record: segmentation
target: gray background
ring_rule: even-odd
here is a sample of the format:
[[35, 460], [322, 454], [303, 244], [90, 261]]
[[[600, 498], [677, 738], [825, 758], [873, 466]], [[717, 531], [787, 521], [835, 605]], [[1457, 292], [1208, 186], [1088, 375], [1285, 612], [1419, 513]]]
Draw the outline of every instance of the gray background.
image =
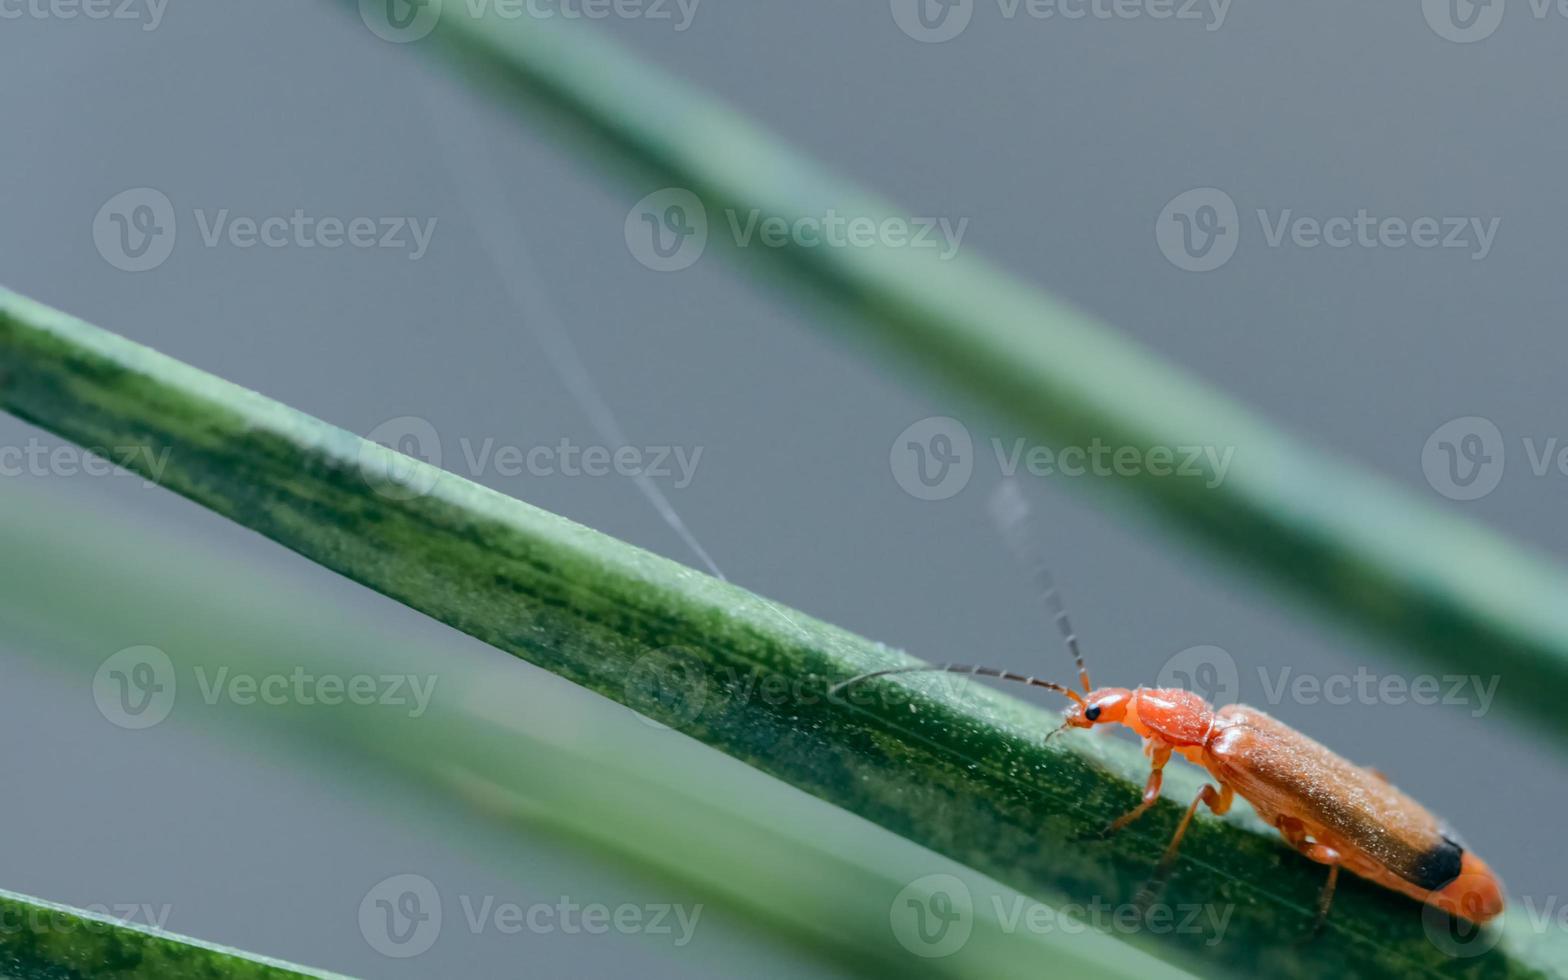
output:
[[[711, 254], [677, 275], [639, 266], [622, 235], [628, 209], [650, 190], [606, 181], [556, 145], [476, 102], [407, 47], [381, 42], [335, 4], [301, 1], [173, 3], [159, 25], [28, 16], [0, 22], [0, 121], [8, 179], [0, 183], [0, 275], [9, 286], [360, 433], [398, 415], [428, 418], [448, 445], [464, 437], [526, 446], [602, 442], [519, 318], [461, 201], [432, 118], [447, 116], [464, 149], [500, 174], [504, 189], [485, 209], [529, 241], [554, 307], [634, 445], [703, 448], [695, 481], [669, 497], [728, 577], [762, 594], [923, 655], [1067, 673], [1044, 620], [985, 518], [984, 498], [997, 477], [986, 418], [817, 329], [817, 314], [778, 302]], [[1563, 137], [1552, 108], [1568, 21], [1513, 2], [1494, 37], [1464, 45], [1438, 37], [1417, 4], [1234, 5], [1218, 31], [1185, 21], [1005, 18], [994, 0], [978, 3], [966, 31], [946, 44], [917, 44], [878, 2], [708, 3], [685, 32], [645, 19], [602, 24], [644, 56], [724, 96], [802, 148], [919, 214], [970, 219], [963, 245], [1099, 314], [1159, 353], [1317, 441], [1473, 518], [1568, 558], [1567, 476], [1534, 476], [1520, 440], [1568, 436], [1562, 406]], [[519, 964], [575, 975], [726, 973], [741, 964], [765, 976], [812, 975], [819, 965], [720, 916], [683, 955], [626, 939], [462, 937], [413, 962], [383, 960], [360, 937], [353, 910], [371, 882], [413, 866], [455, 888], [513, 896], [640, 895], [647, 883], [539, 840], [528, 881], [505, 880], [470, 851], [427, 838], [307, 777], [176, 729], [127, 733], [102, 721], [86, 690], [8, 657], [0, 697], [10, 727], [42, 736], [43, 750], [5, 753], [9, 836], [31, 845], [0, 854], [0, 884], [66, 902], [168, 901], [171, 928], [346, 972], [380, 976], [519, 976]], [[1239, 662], [1242, 699], [1265, 702], [1256, 671], [1413, 673], [1385, 650], [1281, 608], [1252, 583], [1177, 546], [1155, 529], [1091, 506], [1092, 483], [1056, 478], [1025, 481], [1099, 681], [1149, 684], [1178, 650], [1218, 644]], [[1377, 766], [1451, 819], [1522, 897], [1557, 902], [1567, 863], [1554, 840], [1566, 769], [1499, 709], [1477, 719], [1466, 706], [1300, 704], [1288, 698], [1268, 709], [1354, 758]], [[467, 642], [135, 480], [29, 477], [82, 506], [106, 508], [265, 562], [449, 647]], [[430, 252], [203, 247], [193, 209], [242, 213], [437, 217]], [[1306, 214], [1500, 218], [1499, 234], [1484, 262], [1455, 250], [1266, 247], [1255, 209]], [[496, 488], [681, 561], [696, 561], [625, 478], [502, 477], [474, 474]], [[970, 485], [944, 502], [917, 501], [894, 481], [888, 452], [904, 427], [932, 414], [961, 418], [981, 448]], [[1509, 450], [1499, 489], [1475, 502], [1446, 502], [1422, 477], [1422, 446], [1442, 422], [1476, 414], [1496, 422]], [[1206, 185], [1226, 190], [1241, 208], [1240, 248], [1219, 271], [1180, 271], [1156, 247], [1155, 218], [1177, 193]], [[94, 246], [94, 214], [117, 192], [144, 185], [167, 193], [179, 213], [179, 242], [161, 267], [138, 275], [113, 268]], [[0, 439], [11, 445], [40, 433], [3, 418]]]

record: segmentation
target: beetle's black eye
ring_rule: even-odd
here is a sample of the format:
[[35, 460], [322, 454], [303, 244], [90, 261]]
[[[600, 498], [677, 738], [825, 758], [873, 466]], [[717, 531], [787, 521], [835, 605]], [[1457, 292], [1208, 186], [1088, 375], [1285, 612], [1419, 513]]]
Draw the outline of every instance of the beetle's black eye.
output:
[[1085, 712], [1085, 716], [1086, 720], [1093, 722], [1099, 719], [1101, 712], [1100, 706], [1091, 706]]

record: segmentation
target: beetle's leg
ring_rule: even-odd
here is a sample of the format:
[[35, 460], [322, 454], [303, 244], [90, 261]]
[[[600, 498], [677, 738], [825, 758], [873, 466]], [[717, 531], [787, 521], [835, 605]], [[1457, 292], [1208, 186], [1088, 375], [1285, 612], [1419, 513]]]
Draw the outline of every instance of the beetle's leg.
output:
[[1172, 753], [1171, 747], [1165, 743], [1151, 740], [1149, 744], [1149, 754], [1151, 761], [1151, 770], [1145, 786], [1141, 801], [1138, 805], [1109, 824], [1101, 833], [1102, 837], [1116, 833], [1145, 813], [1158, 801], [1162, 783], [1164, 766], [1168, 763]]
[[1281, 815], [1276, 818], [1275, 826], [1290, 845], [1299, 851], [1304, 852], [1310, 845], [1304, 823], [1297, 818]]
[[1298, 819], [1282, 816], [1276, 820], [1276, 826], [1290, 845], [1310, 860], [1329, 866], [1328, 877], [1320, 893], [1316, 918], [1308, 939], [1316, 936], [1323, 926], [1332, 903], [1342, 856], [1338, 850], [1327, 845], [1310, 841], [1304, 824]]
[[1144, 906], [1148, 905], [1160, 888], [1174, 863], [1181, 842], [1200, 804], [1206, 804], [1217, 816], [1228, 812], [1233, 802], [1234, 792], [1229, 784], [1222, 783], [1217, 791], [1213, 785], [1205, 784], [1187, 809], [1151, 878], [1139, 895], [1138, 904]]
[[1308, 851], [1304, 852], [1311, 859], [1330, 866], [1328, 876], [1320, 893], [1317, 912], [1311, 933], [1315, 937], [1325, 923], [1333, 899], [1340, 867], [1340, 856], [1338, 852], [1323, 845], [1312, 845]]

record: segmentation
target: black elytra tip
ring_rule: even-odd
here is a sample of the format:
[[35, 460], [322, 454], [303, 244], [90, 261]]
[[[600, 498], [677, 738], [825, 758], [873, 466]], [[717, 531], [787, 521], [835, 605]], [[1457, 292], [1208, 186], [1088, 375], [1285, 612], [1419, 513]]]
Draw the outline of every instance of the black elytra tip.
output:
[[1408, 879], [1419, 887], [1433, 891], [1441, 890], [1460, 876], [1462, 870], [1464, 849], [1460, 844], [1445, 835], [1439, 844], [1420, 856]]

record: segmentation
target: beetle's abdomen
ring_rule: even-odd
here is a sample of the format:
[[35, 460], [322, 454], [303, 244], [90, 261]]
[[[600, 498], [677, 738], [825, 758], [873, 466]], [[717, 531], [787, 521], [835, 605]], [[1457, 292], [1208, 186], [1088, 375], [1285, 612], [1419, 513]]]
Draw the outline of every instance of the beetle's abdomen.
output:
[[1479, 923], [1483, 923], [1501, 914], [1505, 905], [1502, 885], [1486, 864], [1471, 852], [1463, 851], [1460, 872], [1452, 881], [1426, 898], [1428, 902], [1454, 915]]
[[1373, 771], [1357, 766], [1299, 732], [1254, 709], [1234, 704], [1218, 711], [1206, 763], [1216, 777], [1228, 783], [1268, 821], [1283, 816], [1301, 821], [1313, 839], [1341, 850], [1348, 870], [1449, 910], [1449, 899], [1468, 899], [1475, 911], [1457, 913], [1480, 922], [1501, 910], [1501, 889], [1484, 865], [1452, 838], [1433, 814]]

